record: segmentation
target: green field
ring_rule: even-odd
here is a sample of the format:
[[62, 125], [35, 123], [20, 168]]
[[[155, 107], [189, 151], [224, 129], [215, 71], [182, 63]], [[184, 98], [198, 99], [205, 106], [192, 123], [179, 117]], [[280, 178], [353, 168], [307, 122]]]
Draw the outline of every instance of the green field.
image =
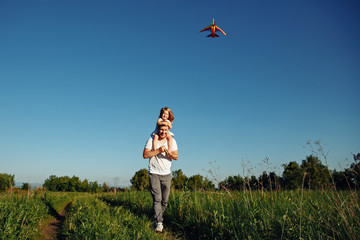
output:
[[0, 239], [49, 239], [44, 230], [52, 219], [65, 209], [65, 216], [53, 239], [357, 239], [360, 234], [360, 222], [359, 191], [299, 191], [283, 191], [263, 192], [259, 191], [233, 192], [229, 194], [225, 192], [186, 192], [176, 191], [171, 193], [167, 210], [164, 217], [165, 232], [160, 234], [154, 232], [152, 217], [152, 201], [149, 191], [137, 192], [131, 191], [114, 194], [108, 193], [97, 194], [79, 193], [35, 192], [25, 193], [1, 193], [0, 198]]

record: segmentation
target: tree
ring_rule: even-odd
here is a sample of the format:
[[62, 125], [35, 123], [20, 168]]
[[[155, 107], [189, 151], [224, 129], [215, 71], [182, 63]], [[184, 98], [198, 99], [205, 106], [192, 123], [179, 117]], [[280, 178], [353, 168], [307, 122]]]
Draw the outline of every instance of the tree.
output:
[[99, 185], [97, 181], [93, 182], [90, 182], [90, 188], [92, 193], [98, 193], [102, 191], [102, 189], [100, 185]]
[[270, 172], [269, 177], [271, 184], [271, 188], [274, 190], [280, 190], [281, 188], [280, 184], [281, 180], [281, 178], [274, 172]]
[[259, 189], [259, 185], [258, 180], [256, 177], [257, 176], [252, 175], [250, 178], [249, 183], [250, 188], [253, 190], [257, 190]]
[[357, 189], [359, 189], [360, 183], [360, 153], [355, 154], [357, 155], [353, 154], [354, 160], [355, 162], [351, 164], [349, 171], [351, 171], [351, 175], [350, 173], [351, 179], [351, 183], [354, 184]]
[[109, 192], [110, 191], [110, 187], [104, 182], [102, 188], [104, 192]]
[[8, 189], [13, 186], [14, 186], [15, 182], [14, 181], [14, 175], [10, 175], [5, 173], [1, 173], [0, 176], [0, 191], [3, 191]]
[[66, 192], [64, 191], [79, 192], [101, 192], [102, 190], [100, 185], [96, 182], [90, 182], [90, 184], [86, 178], [83, 182], [78, 177], [74, 176], [71, 178], [67, 176], [60, 177], [54, 176], [56, 175], [52, 175], [47, 179], [46, 179], [43, 185], [43, 187], [50, 191], [61, 191]]
[[270, 174], [269, 174], [265, 171], [262, 172], [264, 173], [260, 176], [258, 181], [260, 186], [259, 187], [266, 190], [274, 190], [279, 188], [278, 184], [279, 186], [280, 179], [276, 174], [275, 172], [270, 172]]
[[50, 191], [57, 191], [57, 183], [58, 179], [55, 175], [51, 175], [48, 179], [46, 179], [43, 185], [43, 187]]
[[230, 176], [228, 177], [223, 181], [219, 183], [219, 187], [222, 188], [220, 187], [230, 190], [244, 190], [245, 181], [244, 180], [240, 175], [236, 175], [238, 176]]
[[271, 186], [270, 185], [270, 179], [268, 173], [265, 171], [262, 172], [264, 173], [260, 176], [258, 181], [261, 189], [266, 190], [270, 190]]
[[80, 190], [78, 191], [83, 192], [91, 192], [90, 185], [87, 179], [86, 179], [81, 183], [80, 188]]
[[301, 168], [306, 174], [304, 183], [304, 187], [311, 189], [318, 189], [320, 188], [329, 186], [330, 182], [330, 175], [329, 171], [326, 166], [323, 165], [319, 159], [319, 158], [312, 155], [311, 155], [306, 158], [307, 159], [302, 161]]
[[283, 164], [284, 169], [283, 174], [282, 181], [282, 185], [284, 188], [285, 189], [290, 190], [300, 188], [302, 184], [302, 171], [300, 167], [295, 161], [292, 161], [288, 164]]
[[66, 191], [71, 191], [69, 185], [69, 180], [70, 180], [68, 176], [63, 176], [58, 179], [57, 191], [61, 191], [65, 192]]
[[150, 186], [149, 181], [148, 172], [146, 169], [142, 169], [138, 171], [137, 171], [130, 181], [132, 185], [131, 188], [133, 190], [140, 190], [138, 191], [148, 190]]
[[80, 179], [78, 179], [80, 178], [74, 175], [71, 179], [69, 179], [68, 185], [68, 190], [72, 192], [80, 192], [82, 190], [81, 187], [82, 183]]
[[181, 190], [186, 190], [187, 186], [188, 179], [183, 173], [181, 169], [180, 169], [172, 172], [172, 185], [174, 189]]
[[336, 187], [336, 189], [340, 190], [344, 190], [349, 189], [349, 184], [350, 184], [347, 179], [348, 178], [347, 175], [348, 171], [341, 171], [339, 172], [335, 170], [333, 171], [332, 172], [332, 176], [334, 183]]
[[197, 190], [201, 189], [201, 188], [203, 184], [203, 177], [201, 175], [197, 174], [198, 175], [195, 175], [189, 178], [188, 184], [188, 188], [191, 190]]
[[190, 178], [188, 182], [188, 188], [191, 190], [205, 190], [203, 191], [210, 190], [214, 190], [215, 188], [214, 184], [209, 180], [206, 177], [205, 179], [200, 175], [198, 174], [191, 177]]
[[23, 183], [21, 189], [24, 190], [29, 190], [31, 187], [29, 183]]

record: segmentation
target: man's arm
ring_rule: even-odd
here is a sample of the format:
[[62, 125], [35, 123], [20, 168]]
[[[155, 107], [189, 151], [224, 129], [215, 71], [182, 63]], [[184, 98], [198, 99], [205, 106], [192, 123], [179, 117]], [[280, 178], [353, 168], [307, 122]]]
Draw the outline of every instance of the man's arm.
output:
[[161, 147], [155, 150], [151, 150], [151, 149], [144, 148], [143, 155], [143, 157], [144, 159], [153, 157], [154, 156], [165, 151], [165, 146], [161, 146]]
[[178, 160], [178, 150], [173, 151], [171, 152], [166, 149], [165, 151], [170, 158], [174, 160]]

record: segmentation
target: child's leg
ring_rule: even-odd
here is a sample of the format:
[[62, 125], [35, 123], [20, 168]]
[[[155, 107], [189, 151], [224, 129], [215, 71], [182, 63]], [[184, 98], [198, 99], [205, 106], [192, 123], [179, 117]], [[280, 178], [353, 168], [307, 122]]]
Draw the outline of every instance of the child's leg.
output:
[[158, 141], [158, 137], [160, 137], [156, 134], [154, 134], [153, 143], [153, 150], [156, 150], [157, 149]]
[[167, 136], [168, 146], [168, 150], [171, 151], [172, 147], [173, 139], [171, 135], [169, 135]]

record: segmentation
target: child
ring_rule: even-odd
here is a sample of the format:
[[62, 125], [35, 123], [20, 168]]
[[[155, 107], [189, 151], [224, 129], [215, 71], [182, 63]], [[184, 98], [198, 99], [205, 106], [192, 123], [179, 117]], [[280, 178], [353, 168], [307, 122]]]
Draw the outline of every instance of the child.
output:
[[[158, 136], [159, 130], [159, 125], [167, 125], [169, 128], [170, 130], [172, 127], [172, 123], [174, 119], [174, 116], [171, 110], [167, 107], [163, 107], [160, 112], [159, 118], [157, 122], [155, 131], [150, 135], [154, 136], [153, 141], [153, 149], [156, 150], [157, 148], [158, 141], [159, 135]], [[172, 136], [174, 136], [174, 134], [169, 131], [167, 138], [168, 145], [168, 149], [171, 150], [172, 148]]]

